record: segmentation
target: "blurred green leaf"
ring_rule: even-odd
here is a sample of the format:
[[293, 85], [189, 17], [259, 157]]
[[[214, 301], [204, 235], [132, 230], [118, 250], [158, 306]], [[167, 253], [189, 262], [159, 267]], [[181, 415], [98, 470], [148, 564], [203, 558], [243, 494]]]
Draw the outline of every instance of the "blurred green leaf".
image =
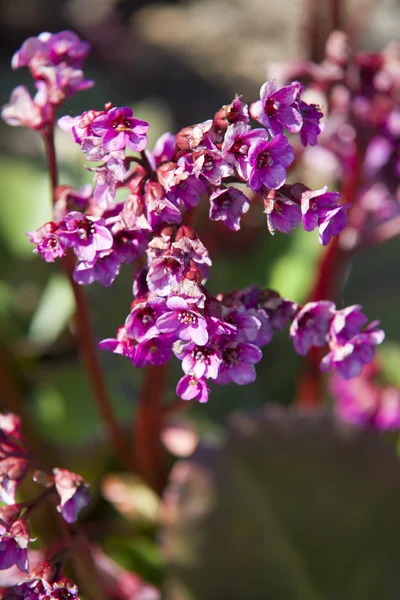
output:
[[315, 267], [317, 259], [321, 252], [321, 248], [315, 236], [305, 231], [300, 227], [291, 234], [291, 241], [286, 251], [276, 258], [272, 267], [270, 267], [270, 272], [266, 286], [270, 288], [275, 289], [283, 296], [300, 303], [305, 300], [309, 291], [315, 275]]
[[69, 280], [64, 274], [56, 273], [51, 275], [43, 292], [29, 327], [28, 336], [29, 341], [34, 343], [41, 347], [45, 347], [51, 345], [63, 331], [67, 325], [73, 314], [75, 309], [75, 300]]
[[400, 387], [400, 371], [399, 367], [400, 363], [400, 344], [394, 342], [386, 341], [383, 345], [379, 347], [378, 358], [379, 356], [379, 364], [382, 369], [384, 377], [390, 384]]
[[303, 414], [276, 406], [270, 409], [238, 414], [231, 418], [226, 444], [216, 447], [200, 446], [190, 460], [177, 463], [171, 477], [171, 483], [165, 495], [165, 526], [162, 532], [164, 553], [167, 563], [166, 598], [177, 600], [242, 600], [246, 598], [257, 600], [391, 600], [400, 596], [400, 583], [398, 574], [400, 522], [400, 464], [392, 448], [372, 432], [352, 429], [334, 421], [328, 414]]
[[33, 257], [32, 251], [34, 247], [24, 233], [36, 229], [51, 218], [51, 209], [48, 178], [46, 173], [31, 162], [21, 159], [0, 158], [0, 170], [2, 174], [2, 182], [0, 194], [0, 234], [3, 238], [9, 251], [18, 256], [24, 258]]
[[41, 436], [48, 442], [57, 443], [80, 444], [99, 436], [100, 422], [85, 375], [79, 365], [66, 364], [61, 366], [51, 365], [49, 369], [43, 369], [39, 375], [39, 381], [46, 381], [35, 389], [31, 405], [32, 415]]

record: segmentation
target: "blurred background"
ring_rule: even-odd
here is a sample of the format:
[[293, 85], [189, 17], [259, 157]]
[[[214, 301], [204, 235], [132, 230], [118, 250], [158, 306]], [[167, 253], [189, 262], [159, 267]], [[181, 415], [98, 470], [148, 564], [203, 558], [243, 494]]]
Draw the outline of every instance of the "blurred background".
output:
[[[272, 65], [301, 57], [321, 61], [327, 36], [334, 29], [344, 29], [357, 49], [380, 50], [399, 35], [400, 0], [346, 0], [336, 4], [323, 0], [202, 0], [185, 1], [85, 0], [0, 0], [0, 104], [6, 103], [14, 86], [24, 84], [33, 89], [27, 69], [12, 72], [9, 60], [25, 39], [45, 31], [73, 30], [93, 46], [84, 73], [97, 84], [66, 103], [62, 114], [80, 114], [83, 110], [102, 107], [105, 102], [133, 107], [136, 116], [150, 122], [150, 148], [161, 133], [206, 120], [238, 93], [248, 102], [255, 101]], [[49, 188], [40, 136], [23, 128], [11, 128], [0, 122], [0, 350], [8, 375], [2, 374], [4, 392], [9, 377], [22, 393], [20, 399], [3, 392], [1, 410], [25, 411], [35, 429], [58, 457], [57, 465], [66, 461], [91, 481], [113, 465], [113, 458], [79, 364], [74, 339], [68, 325], [73, 311], [73, 298], [59, 264], [47, 264], [37, 257], [24, 233], [35, 229], [51, 218]], [[213, 293], [228, 291], [254, 283], [277, 289], [282, 295], [299, 302], [304, 301], [313, 282], [314, 270], [321, 248], [315, 235], [302, 232], [270, 237], [262, 210], [250, 215], [239, 234], [218, 228], [220, 236], [209, 249], [213, 260], [209, 287]], [[398, 261], [400, 242], [396, 239], [356, 257], [347, 271], [337, 303], [342, 306], [360, 302], [371, 320], [380, 318], [388, 338], [382, 350], [390, 382], [400, 385], [400, 320], [397, 313], [400, 284]], [[192, 405], [183, 417], [201, 434], [213, 438], [234, 408], [259, 406], [274, 400], [286, 405], [293, 400], [297, 376], [304, 364], [295, 354], [284, 331], [265, 349], [263, 361], [257, 365], [258, 379], [251, 387], [214, 386], [207, 406]], [[132, 267], [125, 265], [110, 290], [95, 283], [86, 289], [97, 341], [113, 336], [128, 314], [132, 295]], [[114, 406], [122, 422], [130, 426], [140, 386], [141, 373], [122, 357], [103, 352], [100, 357]], [[78, 188], [92, 179], [83, 166], [83, 156], [68, 135], [58, 130], [56, 142], [60, 168], [60, 182]], [[154, 580], [158, 560], [154, 548], [139, 538], [127, 566], [141, 570], [153, 562], [154, 570], [144, 574]], [[180, 370], [178, 362], [169, 369], [169, 398], [173, 399]], [[311, 187], [325, 184], [310, 170], [304, 169], [299, 179]], [[124, 556], [119, 541], [113, 556]]]

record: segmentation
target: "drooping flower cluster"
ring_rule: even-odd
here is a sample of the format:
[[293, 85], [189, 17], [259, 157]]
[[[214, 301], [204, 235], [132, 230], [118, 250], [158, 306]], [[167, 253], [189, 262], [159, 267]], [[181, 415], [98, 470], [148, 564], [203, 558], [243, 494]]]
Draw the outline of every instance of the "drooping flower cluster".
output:
[[[167, 285], [164, 289], [168, 298], [157, 296], [152, 291], [132, 302], [132, 309], [119, 333], [117, 339], [104, 340], [99, 346], [129, 357], [135, 365], [140, 367], [150, 364], [160, 365], [168, 361], [173, 353], [182, 361], [182, 368], [185, 374], [177, 384], [177, 393], [185, 400], [196, 399], [201, 402], [207, 402], [209, 392], [207, 380], [211, 379], [217, 384], [235, 383], [241, 385], [253, 382], [256, 377], [254, 366], [263, 357], [260, 348], [271, 341], [274, 330], [283, 328], [296, 311], [296, 304], [283, 299], [276, 293], [271, 291], [261, 292], [256, 286], [231, 294], [212, 298], [201, 292], [201, 286], [193, 279], [188, 279], [181, 287], [180, 296]], [[189, 296], [192, 289], [197, 289], [197, 293]]]
[[[31, 541], [28, 524], [26, 519], [29, 512], [38, 505], [50, 494], [58, 494], [60, 501], [57, 509], [68, 524], [76, 521], [80, 510], [88, 504], [90, 499], [87, 485], [82, 477], [64, 469], [54, 469], [52, 475], [37, 471], [32, 476], [37, 483], [43, 482], [47, 489], [43, 494], [27, 502], [16, 503], [16, 492], [19, 485], [27, 474], [29, 469], [34, 467], [33, 461], [25, 446], [21, 431], [21, 422], [18, 416], [9, 413], [0, 415], [0, 499], [7, 505], [0, 508], [0, 570], [8, 569], [14, 565], [23, 571], [28, 572], [28, 545]], [[32, 596], [32, 598], [57, 598], [58, 596]], [[29, 598], [28, 593], [25, 597], [17, 592], [15, 597]], [[24, 583], [19, 591], [32, 584]], [[7, 595], [10, 599], [15, 596]]]
[[[163, 364], [174, 355], [181, 360], [184, 374], [176, 389], [181, 398], [207, 401], [209, 382], [247, 384], [255, 380], [255, 365], [263, 357], [260, 348], [271, 341], [274, 329], [281, 329], [292, 320], [291, 333], [298, 353], [321, 343], [329, 343], [330, 352], [320, 365], [325, 370], [336, 368], [345, 378], [357, 374], [358, 366], [372, 359], [374, 345], [382, 341], [383, 333], [373, 324], [363, 332], [357, 306], [337, 312], [333, 305], [328, 317], [324, 303], [302, 308], [270, 291], [262, 292], [254, 286], [240, 292], [212, 297], [205, 286], [211, 259], [206, 248], [193, 228], [188, 226], [193, 210], [202, 201], [209, 202], [210, 221], [222, 221], [230, 230], [237, 231], [252, 201], [262, 201], [269, 230], [288, 233], [301, 224], [306, 231], [318, 230], [321, 244], [325, 245], [346, 227], [348, 205], [340, 204], [340, 195], [325, 188], [314, 191], [300, 183], [286, 184], [287, 172], [294, 160], [294, 151], [285, 133], [298, 133], [303, 146], [314, 146], [321, 131], [322, 114], [317, 105], [307, 104], [301, 96], [303, 88], [296, 80], [283, 87], [270, 80], [261, 87], [260, 99], [248, 106], [240, 96], [221, 108], [212, 119], [184, 128], [175, 135], [165, 133], [150, 152], [147, 148], [148, 123], [135, 118], [132, 109], [106, 104], [103, 110], [90, 110], [77, 117], [64, 117], [58, 122], [79, 145], [94, 173], [94, 191], [86, 187], [79, 191], [60, 185], [55, 192], [54, 219], [28, 235], [45, 261], [52, 262], [71, 249], [77, 260], [73, 278], [80, 284], [98, 282], [111, 286], [122, 264], [140, 260], [140, 268], [136, 273], [131, 311], [116, 338], [102, 341], [101, 347], [128, 356], [137, 367]], [[87, 52], [87, 47], [69, 32], [40, 36], [22, 47], [14, 60], [16, 66], [29, 65], [35, 79], [41, 82], [49, 69], [54, 71], [76, 68]], [[126, 197], [120, 201], [115, 199], [118, 187], [125, 191]], [[2, 115], [7, 119], [10, 115], [8, 105]], [[68, 94], [61, 85], [60, 98]], [[252, 129], [250, 116], [257, 122]], [[349, 322], [361, 324], [358, 329]]]
[[321, 347], [328, 344], [329, 352], [322, 360], [320, 364], [321, 370], [326, 372], [335, 370], [342, 378], [347, 379], [358, 376], [364, 365], [370, 363], [375, 355], [375, 347], [383, 341], [385, 336], [384, 331], [378, 328], [379, 322], [375, 321], [364, 327], [368, 321], [367, 317], [360, 311], [361, 306], [357, 305], [351, 306], [341, 310], [337, 310], [334, 303], [328, 301], [308, 302], [297, 314], [290, 328], [290, 334], [297, 352], [304, 355], [313, 347]]

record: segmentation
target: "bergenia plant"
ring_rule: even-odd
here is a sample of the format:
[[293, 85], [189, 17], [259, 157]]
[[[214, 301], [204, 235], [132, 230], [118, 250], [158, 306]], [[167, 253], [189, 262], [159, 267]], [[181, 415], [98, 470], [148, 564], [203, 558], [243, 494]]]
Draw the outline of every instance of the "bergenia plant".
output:
[[[394, 165], [392, 157], [399, 136], [398, 117], [393, 102], [382, 107], [380, 88], [391, 97], [396, 91], [388, 55], [383, 54], [380, 62], [358, 64], [361, 77], [349, 82], [353, 66], [334, 53], [327, 58], [338, 68], [327, 71], [305, 63], [293, 81], [271, 79], [261, 85], [260, 96], [248, 104], [238, 95], [204, 121], [161, 136], [153, 148], [149, 148], [147, 134], [152, 124], [136, 117], [133, 108], [107, 103], [89, 108], [80, 115], [56, 117], [56, 112], [67, 98], [94, 85], [81, 70], [90, 47], [70, 31], [29, 38], [13, 57], [12, 68], [28, 67], [35, 83], [34, 97], [24, 85], [16, 88], [1, 113], [8, 125], [28, 127], [41, 135], [45, 143], [52, 190], [53, 219], [27, 234], [35, 251], [46, 263], [61, 259], [76, 298], [78, 340], [95, 399], [125, 466], [135, 469], [159, 492], [165, 483], [161, 467], [148, 474], [144, 452], [133, 465], [129, 448], [111, 409], [93, 341], [88, 308], [81, 286], [97, 283], [111, 287], [124, 264], [131, 265], [134, 297], [118, 332], [99, 342], [100, 348], [128, 357], [134, 368], [148, 367], [155, 378], [158, 368], [172, 360], [181, 361], [182, 375], [175, 383], [177, 396], [184, 401], [207, 402], [214, 385], [248, 385], [255, 381], [264, 346], [273, 343], [275, 332], [286, 330], [296, 354], [317, 356], [319, 371], [334, 373], [334, 393], [345, 399], [339, 405], [339, 416], [354, 422], [373, 422], [380, 428], [398, 426], [400, 417], [387, 414], [399, 401], [390, 390], [372, 390], [369, 380], [361, 384], [359, 379], [373, 363], [377, 347], [386, 337], [378, 321], [369, 322], [360, 305], [344, 306], [333, 303], [329, 288], [314, 294], [302, 305], [280, 295], [278, 290], [262, 289], [250, 281], [245, 289], [212, 291], [206, 286], [213, 258], [196, 230], [196, 213], [206, 210], [211, 222], [218, 221], [235, 235], [250, 207], [265, 214], [266, 235], [289, 234], [299, 226], [307, 232], [317, 231], [321, 246], [336, 245], [357, 222], [357, 241], [376, 234], [370, 227], [371, 218], [380, 223], [393, 215], [393, 179], [382, 181], [382, 173]], [[27, 572], [29, 535], [26, 516], [44, 498], [55, 497], [55, 509], [70, 528], [89, 501], [88, 487], [82, 477], [60, 467], [47, 476], [47, 490], [35, 500], [16, 504], [15, 491], [33, 464], [23, 444], [18, 418], [10, 414], [2, 417], [1, 499], [8, 504], [1, 517], [0, 569], [16, 565]], [[343, 172], [363, 172], [365, 181], [356, 196], [323, 187], [315, 190], [293, 179], [295, 156], [315, 151], [321, 139], [324, 148], [335, 155]], [[8, 591], [5, 598], [78, 598], [76, 587], [64, 577], [57, 555], [48, 558], [29, 578]], [[93, 184], [77, 190], [59, 181], [54, 135], [56, 125], [69, 134], [72, 142], [79, 146], [87, 169], [93, 173]], [[147, 414], [156, 423], [155, 436], [159, 436], [164, 406], [147, 379], [145, 401], [138, 414], [138, 437], [149, 432]], [[314, 78], [329, 98], [329, 115], [324, 127], [322, 106], [307, 102], [303, 84], [298, 81], [305, 74]], [[342, 393], [342, 383], [354, 378], [354, 385], [368, 387], [371, 407], [350, 408], [353, 387]], [[357, 159], [354, 138], [363, 127], [365, 148]], [[95, 551], [91, 559], [111, 569], [106, 557]], [[376, 199], [386, 197], [387, 211]]]

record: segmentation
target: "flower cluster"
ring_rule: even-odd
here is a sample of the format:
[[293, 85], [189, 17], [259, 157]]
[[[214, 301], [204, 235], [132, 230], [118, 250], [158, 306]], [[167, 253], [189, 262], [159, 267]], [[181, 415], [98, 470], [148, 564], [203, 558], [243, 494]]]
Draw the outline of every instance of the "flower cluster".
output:
[[367, 426], [379, 431], [390, 430], [398, 430], [400, 426], [400, 389], [390, 386], [384, 386], [378, 382], [379, 371], [374, 364], [369, 364], [363, 368], [359, 376], [349, 381], [345, 381], [334, 374], [330, 381], [330, 391], [334, 400], [335, 412], [341, 420], [361, 426]]
[[[283, 328], [294, 313], [296, 305], [283, 299], [275, 292], [269, 291], [263, 292], [254, 286], [233, 294], [213, 298], [203, 293], [195, 278], [190, 278], [181, 287], [180, 295], [164, 286], [164, 291], [168, 298], [148, 292], [146, 296], [137, 298], [132, 305], [132, 309], [116, 339], [102, 340], [100, 347], [128, 356], [135, 365], [140, 367], [150, 364], [160, 365], [168, 361], [173, 354], [182, 361], [182, 368], [185, 374], [177, 384], [177, 393], [185, 400], [196, 399], [201, 402], [207, 402], [209, 390], [206, 381], [211, 378], [216, 384], [235, 383], [241, 385], [253, 382], [256, 377], [254, 366], [263, 357], [260, 348], [271, 341], [274, 330]], [[195, 295], [186, 294], [194, 289], [198, 289]], [[197, 272], [193, 265], [189, 273]]]
[[[33, 461], [24, 444], [21, 431], [21, 422], [18, 416], [9, 413], [0, 415], [0, 498], [7, 505], [0, 508], [0, 570], [7, 569], [15, 565], [22, 571], [28, 572], [28, 545], [31, 540], [27, 520], [28, 513], [44, 500], [50, 494], [59, 496], [60, 502], [57, 508], [66, 522], [71, 523], [76, 522], [79, 511], [89, 503], [90, 498], [87, 485], [82, 477], [64, 469], [54, 469], [52, 475], [36, 470], [33, 477], [37, 483], [43, 483], [47, 489], [43, 494], [27, 502], [16, 503], [16, 494], [18, 486], [28, 473], [29, 468], [35, 467]], [[31, 597], [18, 594], [14, 597]], [[53, 597], [58, 597], [43, 595], [43, 599]]]
[[58, 569], [50, 562], [43, 562], [24, 580], [8, 589], [2, 600], [79, 600], [79, 594], [77, 586], [71, 582], [68, 578], [62, 577], [57, 573]]
[[119, 329], [116, 339], [106, 339], [99, 343], [100, 347], [128, 357], [136, 367], [165, 364], [173, 354], [181, 361], [184, 374], [177, 386], [177, 395], [186, 400], [207, 401], [209, 392], [207, 379], [219, 384], [235, 383], [242, 386], [256, 379], [254, 364], [262, 359], [261, 347], [269, 343], [275, 330], [282, 330], [290, 322], [290, 333], [296, 352], [304, 356], [312, 347], [320, 347], [328, 344], [329, 352], [321, 362], [320, 368], [324, 371], [335, 370], [345, 379], [357, 376], [364, 365], [373, 359], [376, 346], [384, 340], [384, 334], [376, 321], [361, 329], [368, 320], [357, 305], [338, 311], [332, 302], [326, 301], [308, 303], [303, 307], [283, 298], [273, 290], [260, 290], [256, 285], [233, 293], [212, 298], [199, 283], [199, 272], [194, 260], [186, 272], [192, 276], [180, 283], [176, 283], [176, 274], [182, 267], [170, 254], [169, 258], [162, 257], [155, 278], [162, 283], [156, 294], [148, 289], [144, 296], [142, 287], [123, 326]]
[[[209, 218], [214, 221], [222, 221], [233, 231], [239, 230], [241, 217], [250, 209], [250, 198], [231, 183], [244, 183], [263, 200], [270, 232], [289, 232], [301, 223], [308, 232], [318, 228], [321, 243], [325, 245], [345, 227], [347, 206], [339, 204], [340, 194], [324, 190], [312, 191], [301, 184], [285, 185], [288, 168], [294, 159], [293, 150], [282, 131], [284, 126], [290, 131], [308, 131], [308, 122], [302, 118], [304, 102], [300, 100], [301, 85], [295, 83], [280, 90], [270, 81], [267, 96], [263, 85], [260, 100], [251, 105], [250, 111], [266, 128], [251, 129], [248, 106], [238, 97], [217, 112], [213, 119], [181, 130], [176, 136], [166, 132], [158, 141], [152, 151], [146, 149], [148, 124], [133, 117], [133, 111], [127, 107], [113, 107], [109, 102], [102, 111], [90, 110], [77, 117], [64, 117], [59, 120], [60, 126], [71, 134], [89, 161], [98, 163], [93, 167], [95, 187], [76, 191], [61, 185], [56, 191], [55, 219], [28, 235], [46, 261], [53, 261], [71, 248], [79, 260], [73, 276], [78, 283], [87, 284], [97, 281], [110, 286], [123, 263], [133, 262], [143, 254], [151, 237], [157, 236], [163, 227], [182, 223], [185, 212], [190, 211], [206, 196], [209, 201]], [[114, 201], [117, 188], [126, 189], [126, 200], [119, 202]], [[291, 120], [290, 115], [295, 115], [295, 126]]]
[[38, 91], [33, 99], [25, 86], [18, 86], [12, 93], [9, 104], [3, 106], [2, 117], [10, 126], [25, 126], [43, 132], [53, 119], [55, 108], [61, 104], [64, 100], [79, 91], [87, 89], [94, 85], [93, 81], [85, 79], [81, 67], [89, 52], [89, 43], [80, 40], [76, 34], [70, 31], [65, 31], [55, 34], [45, 32], [36, 37], [28, 38], [12, 58], [12, 68], [17, 69], [28, 65]]
[[368, 322], [367, 317], [360, 311], [361, 306], [357, 305], [351, 306], [341, 310], [337, 310], [333, 302], [325, 301], [307, 303], [297, 314], [290, 328], [290, 334], [297, 352], [302, 355], [307, 354], [311, 347], [321, 347], [328, 343], [329, 352], [322, 360], [320, 364], [321, 370], [326, 372], [334, 370], [345, 380], [359, 375], [364, 365], [370, 363], [375, 355], [375, 346], [383, 342], [385, 335], [382, 329], [378, 329], [379, 322], [375, 321], [363, 328]]
[[[262, 357], [261, 348], [270, 342], [275, 329], [281, 329], [290, 321], [296, 351], [303, 354], [313, 345], [329, 344], [330, 352], [321, 363], [322, 370], [336, 369], [344, 377], [356, 376], [363, 365], [372, 359], [375, 345], [383, 341], [383, 333], [373, 324], [361, 331], [366, 319], [355, 306], [341, 311], [328, 301], [300, 307], [269, 290], [262, 292], [255, 286], [232, 294], [212, 296], [206, 288], [208, 270], [212, 264], [208, 251], [191, 225], [192, 212], [201, 201], [208, 201], [210, 221], [221, 221], [232, 231], [240, 230], [241, 218], [257, 200], [262, 203], [270, 232], [288, 233], [301, 224], [306, 231], [318, 230], [321, 244], [325, 245], [346, 227], [348, 205], [340, 204], [340, 195], [325, 188], [315, 191], [300, 183], [286, 184], [287, 172], [294, 160], [294, 152], [286, 133], [299, 134], [302, 145], [314, 147], [321, 132], [321, 112], [316, 104], [307, 104], [302, 97], [303, 87], [297, 80], [281, 87], [273, 80], [261, 86], [260, 99], [247, 106], [239, 96], [219, 110], [212, 119], [184, 128], [175, 135], [166, 132], [151, 151], [147, 147], [148, 123], [134, 117], [132, 109], [106, 104], [103, 110], [89, 110], [78, 116], [60, 118], [59, 124], [79, 145], [94, 173], [94, 190], [89, 185], [79, 191], [60, 185], [55, 191], [54, 219], [28, 235], [46, 261], [51, 262], [72, 250], [77, 260], [73, 276], [79, 284], [97, 282], [111, 286], [123, 263], [138, 262], [133, 290], [135, 296], [130, 313], [115, 339], [102, 340], [100, 347], [128, 356], [135, 366], [162, 365], [174, 355], [181, 361], [184, 374], [176, 388], [182, 398], [205, 402], [208, 397], [208, 379], [220, 384], [232, 382], [242, 385], [255, 381], [255, 365]], [[42, 83], [48, 70], [70, 73], [87, 54], [87, 46], [67, 31], [56, 35], [44, 34], [25, 43], [14, 59], [14, 66], [29, 65], [35, 79]], [[117, 188], [125, 192], [125, 199], [116, 200]], [[60, 98], [68, 95], [61, 85]], [[9, 105], [2, 116], [9, 119]]]
[[317, 146], [305, 150], [303, 158], [306, 164], [321, 166], [329, 179], [338, 178], [345, 182], [355, 174], [357, 179], [355, 193], [351, 199], [352, 205], [348, 240], [353, 244], [362, 243], [372, 237], [377, 226], [399, 215], [399, 173], [398, 150], [400, 138], [400, 49], [398, 43], [392, 42], [383, 52], [352, 52], [345, 33], [333, 32], [326, 43], [326, 57], [320, 65], [307, 61], [299, 61], [283, 67], [279, 79], [283, 82], [295, 77], [305, 82], [307, 97], [316, 97], [326, 109], [325, 127]]

